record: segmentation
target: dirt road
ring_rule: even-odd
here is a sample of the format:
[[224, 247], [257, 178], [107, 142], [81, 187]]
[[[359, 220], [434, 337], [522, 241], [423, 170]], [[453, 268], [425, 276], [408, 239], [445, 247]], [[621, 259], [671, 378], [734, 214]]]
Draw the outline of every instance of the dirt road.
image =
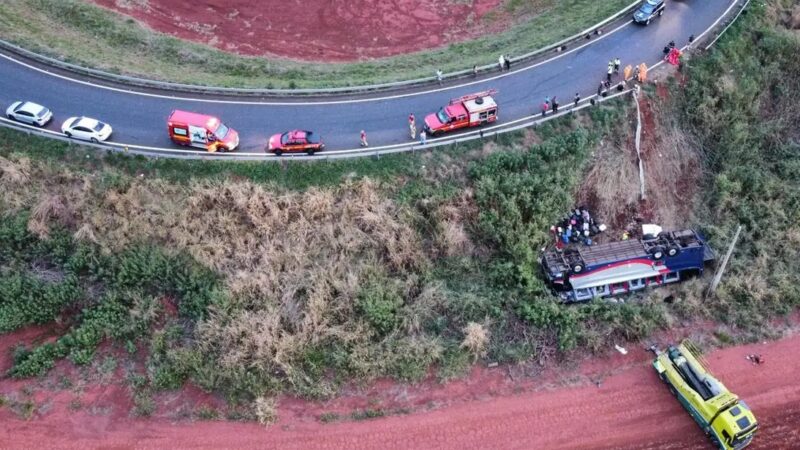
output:
[[[632, 364], [605, 379], [599, 386], [587, 383], [582, 386], [538, 390], [517, 395], [464, 402], [435, 411], [363, 421], [326, 424], [311, 421], [283, 420], [268, 429], [255, 424], [215, 422], [173, 424], [160, 420], [138, 420], [125, 417], [99, 416], [83, 411], [22, 421], [6, 409], [0, 410], [0, 448], [277, 448], [286, 449], [435, 448], [572, 449], [605, 448], [628, 449], [659, 449], [712, 448], [699, 429], [660, 382], [648, 364], [649, 356], [638, 348], [629, 354]], [[758, 449], [779, 449], [796, 447], [800, 431], [800, 334], [776, 342], [731, 348], [706, 355], [712, 370], [734, 391], [747, 400], [762, 424], [752, 447]], [[762, 354], [767, 362], [756, 367], [744, 358], [751, 353]]]

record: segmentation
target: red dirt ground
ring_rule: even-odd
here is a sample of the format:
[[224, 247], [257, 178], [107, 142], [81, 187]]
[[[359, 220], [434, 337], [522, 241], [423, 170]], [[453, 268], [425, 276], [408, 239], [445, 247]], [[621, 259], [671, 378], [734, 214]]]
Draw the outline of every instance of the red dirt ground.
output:
[[[246, 55], [274, 55], [301, 60], [327, 62], [353, 61], [401, 54], [443, 46], [501, 30], [507, 25], [502, 11], [497, 8], [503, 0], [267, 0], [90, 0], [99, 5], [133, 17], [155, 30], [182, 38], [211, 45], [220, 49]], [[489, 24], [480, 19], [495, 9], [498, 17]]]
[[[281, 400], [279, 407], [279, 423], [268, 428], [250, 423], [213, 422], [175, 423], [165, 420], [136, 420], [121, 414], [101, 414], [84, 409], [75, 413], [55, 406], [25, 422], [7, 408], [0, 409], [0, 447], [25, 448], [312, 448], [339, 449], [370, 448], [526, 448], [561, 449], [603, 448], [634, 449], [701, 449], [712, 448], [701, 431], [657, 378], [649, 363], [652, 356], [640, 348], [630, 348], [627, 355], [615, 354], [609, 358], [589, 360], [573, 371], [572, 386], [563, 387], [559, 383], [539, 384], [534, 391], [491, 397], [493, 379], [500, 391], [505, 391], [504, 373], [498, 369], [482, 370], [465, 380], [444, 385], [423, 395], [443, 398], [463, 396], [466, 392], [485, 393], [438, 410], [365, 421], [324, 424], [292, 413], [298, 401]], [[776, 342], [735, 347], [709, 353], [707, 359], [713, 371], [735, 392], [745, 398], [759, 419], [761, 427], [752, 449], [791, 449], [800, 437], [800, 334]], [[753, 365], [744, 357], [752, 353], [762, 354], [766, 362], [762, 365]], [[108, 397], [119, 397], [120, 393], [106, 387]], [[543, 377], [552, 380], [568, 374]], [[589, 381], [604, 378], [599, 385]]]

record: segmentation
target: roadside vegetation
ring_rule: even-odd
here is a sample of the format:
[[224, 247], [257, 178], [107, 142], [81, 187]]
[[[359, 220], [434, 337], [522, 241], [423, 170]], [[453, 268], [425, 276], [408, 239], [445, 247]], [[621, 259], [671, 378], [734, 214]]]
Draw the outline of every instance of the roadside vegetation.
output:
[[[739, 223], [746, 227], [718, 294], [703, 299], [707, 279], [696, 279], [618, 303], [602, 302], [569, 306], [557, 303], [539, 278], [537, 256], [548, 240], [547, 228], [580, 198], [592, 173], [616, 152], [616, 161], [625, 161], [630, 151], [633, 109], [628, 99], [604, 104], [583, 114], [490, 141], [419, 155], [314, 164], [217, 163], [146, 160], [117, 155], [102, 157], [79, 148], [1, 130], [0, 161], [0, 333], [56, 321], [62, 333], [54, 342], [18, 347], [8, 377], [43, 376], [62, 359], [82, 366], [98, 359], [102, 341], [145, 364], [129, 377], [138, 415], [153, 413], [152, 394], [190, 383], [220, 395], [266, 425], [275, 420], [275, 395], [286, 392], [313, 398], [330, 398], [344, 385], [389, 376], [412, 383], [433, 374], [442, 381], [464, 375], [475, 362], [545, 363], [579, 352], [599, 352], [618, 342], [644, 340], [659, 330], [703, 321], [707, 340], [723, 344], [775, 336], [774, 320], [796, 310], [800, 300], [796, 279], [800, 244], [799, 144], [800, 42], [782, 22], [791, 3], [777, 1], [751, 10], [710, 55], [693, 59], [668, 87], [647, 94], [656, 128], [650, 131], [663, 152], [692, 152], [702, 169], [688, 214], [675, 220], [704, 230], [717, 250], [722, 251]], [[357, 415], [360, 419], [384, 414], [371, 408]], [[602, 205], [595, 215], [618, 213]]]
[[505, 6], [506, 13], [520, 19], [505, 32], [412, 54], [360, 62], [327, 64], [299, 62], [281, 58], [247, 57], [230, 54], [208, 46], [188, 42], [147, 29], [137, 22], [81, 0], [6, 0], [0, 3], [0, 37], [30, 50], [69, 62], [115, 73], [181, 83], [230, 87], [283, 88], [330, 87], [379, 83], [432, 76], [437, 67], [448, 73], [495, 62], [499, 54], [521, 55], [581, 31], [618, 11], [630, 2], [626, 0], [597, 1], [578, 0], [571, 2], [539, 1], [529, 6], [515, 0], [510, 0]]

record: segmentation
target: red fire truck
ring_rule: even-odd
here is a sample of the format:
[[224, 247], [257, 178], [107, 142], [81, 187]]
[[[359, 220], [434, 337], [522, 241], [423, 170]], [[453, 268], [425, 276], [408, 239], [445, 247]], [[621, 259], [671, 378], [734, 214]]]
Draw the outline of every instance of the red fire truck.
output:
[[498, 107], [493, 97], [497, 92], [494, 88], [486, 91], [464, 96], [459, 98], [452, 99], [447, 106], [442, 107], [438, 112], [430, 114], [425, 117], [425, 130], [427, 134], [434, 135], [462, 128], [479, 126], [486, 123], [496, 122], [497, 118]]
[[239, 144], [239, 138], [238, 133], [221, 122], [217, 117], [178, 110], [173, 110], [168, 119], [168, 132], [172, 141], [181, 145], [203, 148], [209, 152], [224, 151], [233, 151]]

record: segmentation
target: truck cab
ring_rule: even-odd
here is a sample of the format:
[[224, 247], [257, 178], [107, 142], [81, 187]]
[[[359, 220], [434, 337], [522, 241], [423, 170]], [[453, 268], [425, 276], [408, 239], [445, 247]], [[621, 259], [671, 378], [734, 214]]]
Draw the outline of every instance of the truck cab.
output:
[[449, 104], [441, 108], [438, 112], [430, 114], [425, 117], [425, 132], [431, 135], [436, 135], [446, 132], [468, 127], [473, 127], [497, 121], [498, 108], [493, 96], [498, 91], [494, 90], [489, 90], [452, 99]]

